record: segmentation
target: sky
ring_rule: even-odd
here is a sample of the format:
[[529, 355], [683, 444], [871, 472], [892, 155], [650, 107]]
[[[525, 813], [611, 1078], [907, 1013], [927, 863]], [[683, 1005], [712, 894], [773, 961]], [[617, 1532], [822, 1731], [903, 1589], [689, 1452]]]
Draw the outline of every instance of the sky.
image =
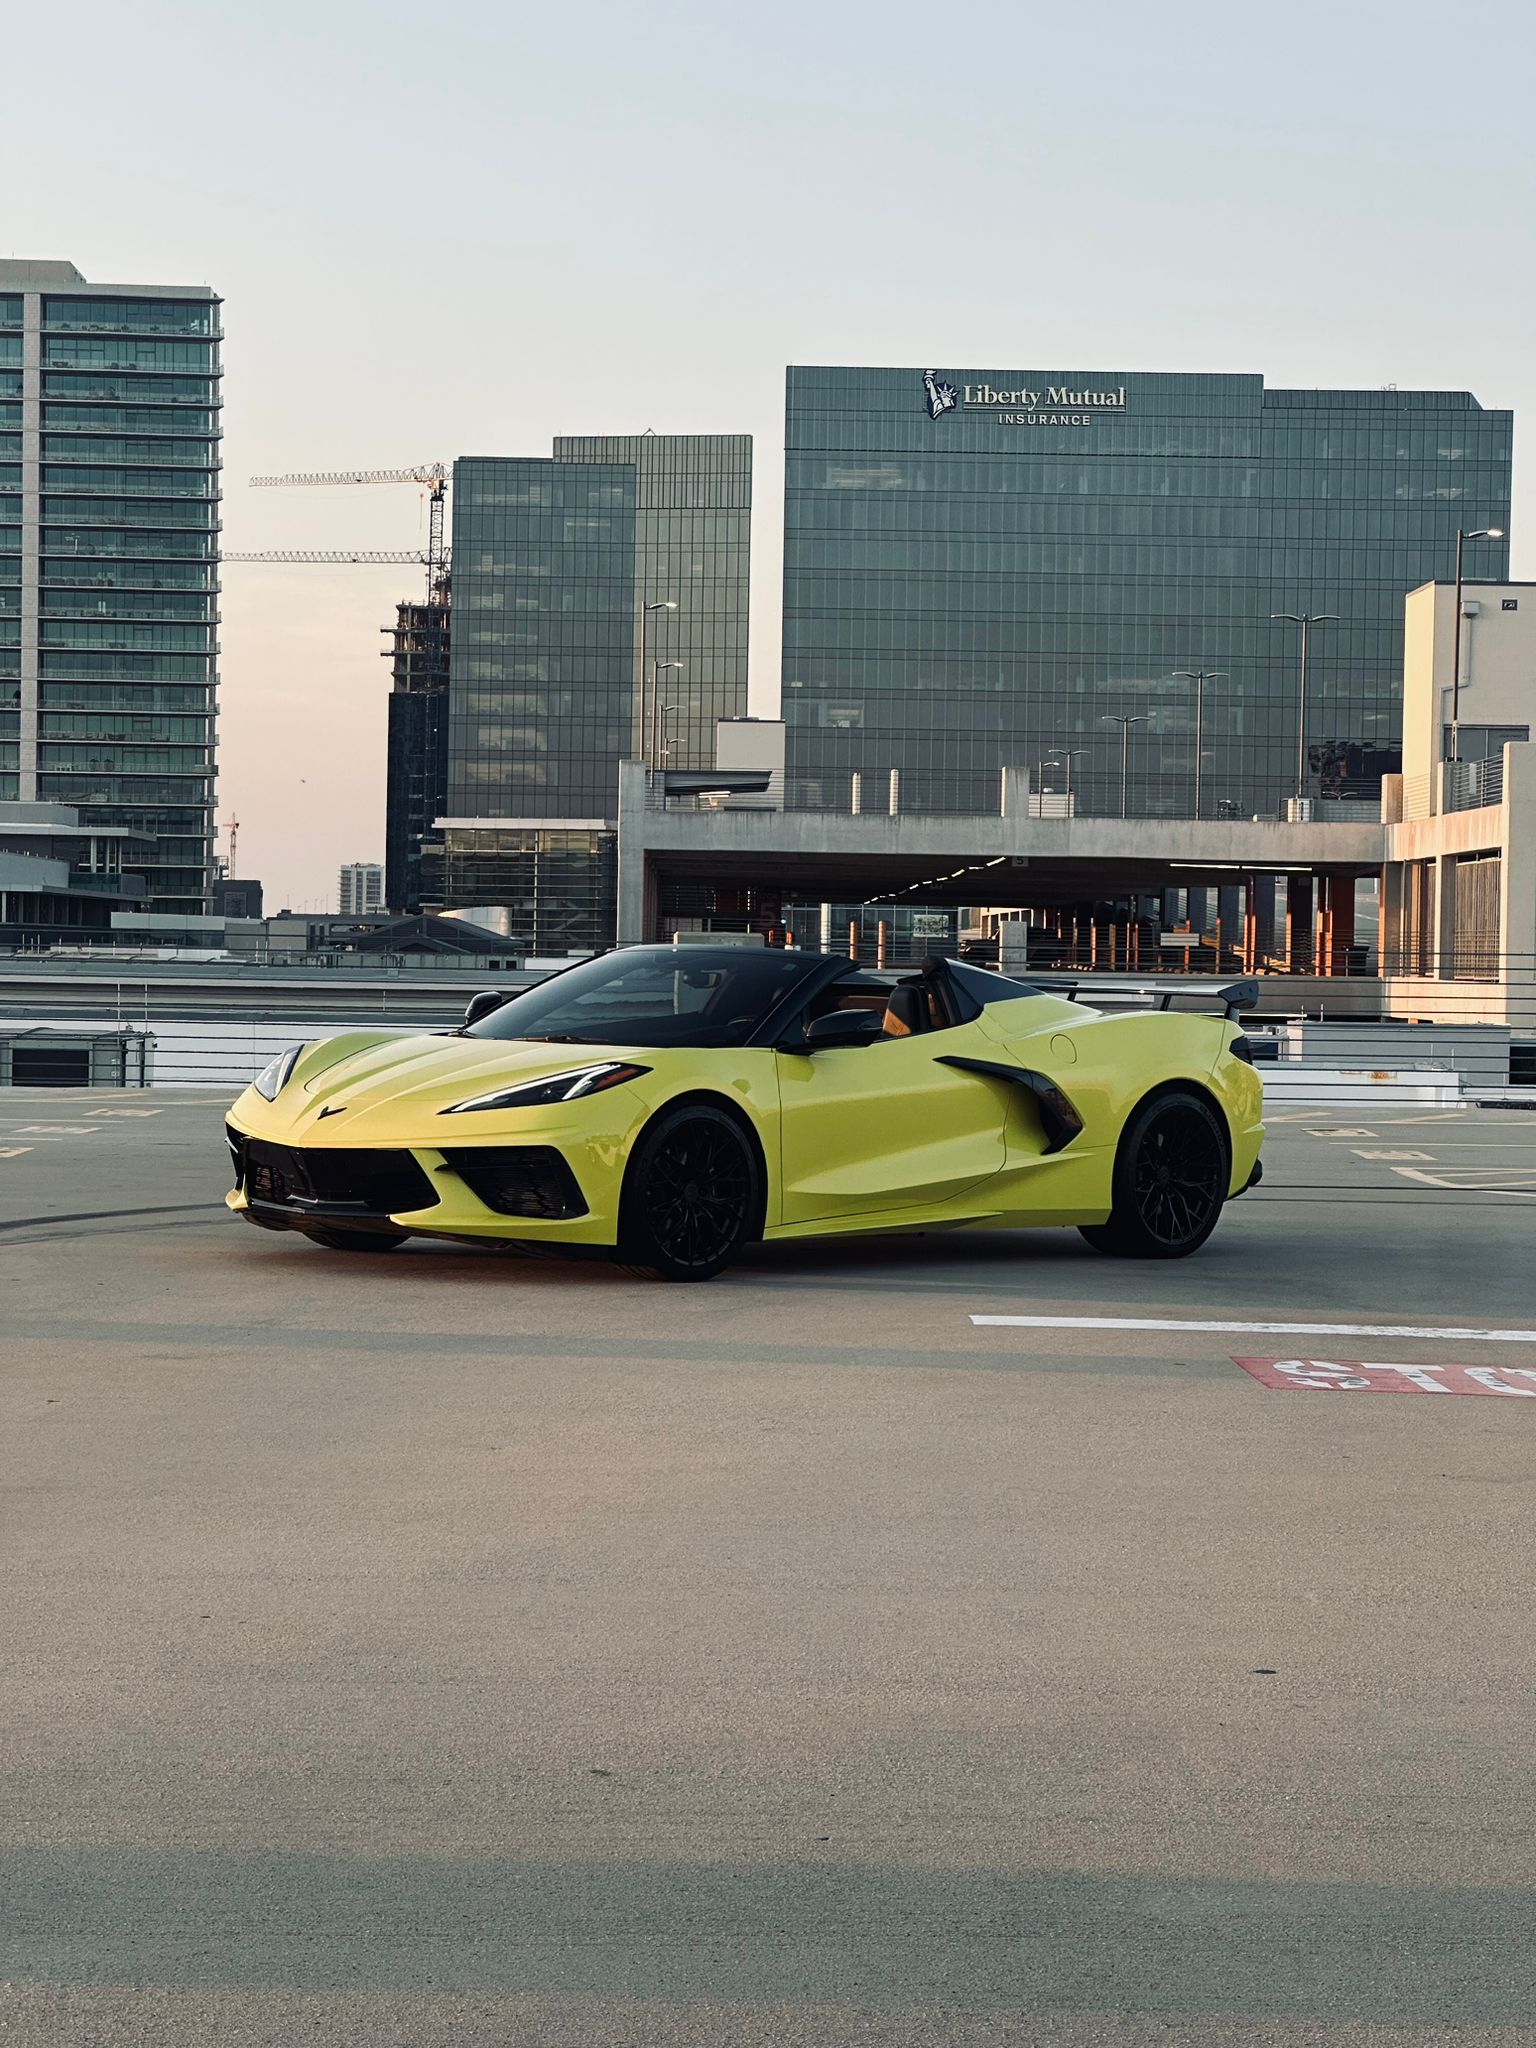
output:
[[[790, 362], [1260, 372], [1274, 385], [1459, 387], [1517, 413], [1512, 575], [1536, 578], [1536, 475], [1522, 421], [1536, 417], [1536, 153], [1528, 144], [1536, 7], [1524, 0], [1479, 5], [1100, 0], [1095, 7], [782, 0], [770, 7], [655, 0], [650, 4], [227, 0], [220, 6], [78, 0], [67, 12], [19, 9], [7, 26], [0, 254], [71, 259], [94, 282], [210, 283], [224, 298], [226, 548], [414, 548], [425, 538], [425, 500], [414, 486], [251, 491], [251, 475], [415, 464], [467, 454], [547, 454], [554, 433], [750, 432], [755, 438], [751, 708], [771, 712], [777, 698], [784, 365]], [[382, 858], [388, 623], [415, 570], [228, 565], [222, 602], [219, 818], [239, 817], [238, 873], [264, 879], [269, 907], [332, 908], [340, 862]]]

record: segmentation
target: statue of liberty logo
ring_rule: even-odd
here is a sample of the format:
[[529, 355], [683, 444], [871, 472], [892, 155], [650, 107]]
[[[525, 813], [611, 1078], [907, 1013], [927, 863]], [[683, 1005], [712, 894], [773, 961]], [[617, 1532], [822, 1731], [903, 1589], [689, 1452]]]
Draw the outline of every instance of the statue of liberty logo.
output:
[[957, 400], [955, 389], [951, 384], [939, 382], [935, 371], [931, 369], [924, 372], [924, 384], [927, 400], [928, 417], [935, 420], [948, 411], [956, 408]]

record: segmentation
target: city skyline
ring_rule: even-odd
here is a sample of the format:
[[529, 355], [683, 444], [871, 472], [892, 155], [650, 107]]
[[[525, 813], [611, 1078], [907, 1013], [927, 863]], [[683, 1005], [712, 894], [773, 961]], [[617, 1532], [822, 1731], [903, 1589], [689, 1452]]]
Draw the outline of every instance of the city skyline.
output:
[[[224, 547], [411, 547], [424, 537], [424, 509], [411, 489], [248, 493], [249, 475], [547, 450], [555, 434], [745, 433], [756, 442], [752, 707], [772, 699], [779, 659], [782, 378], [787, 363], [1048, 363], [1251, 372], [1288, 386], [1462, 388], [1519, 416], [1535, 401], [1527, 250], [1531, 172], [1521, 153], [1518, 51], [1532, 40], [1524, 13], [1496, 5], [1479, 16], [1509, 61], [1480, 70], [1476, 176], [1446, 178], [1401, 114], [1425, 94], [1421, 5], [1401, 10], [1390, 38], [1361, 9], [1288, 17], [1288, 36], [1326, 31], [1330, 57], [1297, 101], [1284, 66], [1260, 63], [1273, 27], [1185, 4], [1151, 22], [1130, 17], [1063, 94], [1050, 66], [942, 71], [927, 60], [919, 10], [893, 9], [873, 39], [856, 18], [791, 6], [768, 24], [674, 7], [664, 36], [617, 7], [570, 22], [463, 7], [434, 32], [439, 62], [414, 80], [416, 125], [435, 129], [433, 179], [420, 178], [419, 151], [373, 104], [414, 46], [417, 24], [399, 7], [281, 15], [262, 38], [237, 20], [165, 44], [166, 90], [221, 99], [221, 151], [191, 181], [173, 135], [130, 131], [119, 95], [146, 23], [88, 5], [72, 93], [76, 123], [97, 139], [65, 155], [14, 216], [14, 254], [67, 257], [92, 277], [208, 278], [227, 303]], [[387, 673], [380, 630], [418, 581], [409, 570], [248, 568], [224, 573], [219, 818], [240, 817], [240, 871], [263, 877], [273, 904], [323, 899], [340, 860], [382, 853]], [[379, 292], [412, 244], [433, 249], [453, 288], [392, 291], [385, 322]], [[1531, 497], [1517, 424], [1511, 574], [1533, 572]], [[47, 157], [53, 119], [40, 92], [13, 115], [16, 149]], [[29, 18], [13, 53], [19, 78], [49, 62], [52, 38]], [[988, 28], [1016, 34], [1014, 15], [983, 6], [967, 16], [967, 48]], [[516, 77], [522, 113], [500, 122], [502, 81]]]

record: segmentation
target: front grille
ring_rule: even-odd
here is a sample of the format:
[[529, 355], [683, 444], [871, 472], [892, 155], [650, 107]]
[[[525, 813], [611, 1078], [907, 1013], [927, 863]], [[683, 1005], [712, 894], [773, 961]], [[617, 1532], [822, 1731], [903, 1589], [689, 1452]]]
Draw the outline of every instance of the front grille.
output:
[[247, 1138], [229, 1128], [228, 1137], [239, 1181], [251, 1201], [280, 1206], [344, 1205], [366, 1213], [386, 1215], [436, 1206], [441, 1197], [428, 1176], [409, 1151], [331, 1148], [293, 1148]]
[[588, 1207], [568, 1163], [560, 1152], [550, 1147], [520, 1147], [516, 1148], [480, 1148], [444, 1151], [445, 1160], [485, 1205], [499, 1213], [548, 1220], [568, 1219], [586, 1214]]

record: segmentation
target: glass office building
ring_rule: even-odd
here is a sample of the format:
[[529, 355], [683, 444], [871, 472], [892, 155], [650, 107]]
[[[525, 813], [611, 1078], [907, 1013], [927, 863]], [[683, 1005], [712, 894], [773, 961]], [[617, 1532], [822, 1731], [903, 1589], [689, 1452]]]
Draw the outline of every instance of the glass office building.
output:
[[652, 613], [646, 643], [647, 664], [682, 664], [659, 668], [660, 687], [647, 698], [644, 733], [636, 733], [636, 751], [668, 768], [712, 768], [717, 719], [741, 716], [746, 710], [752, 447], [750, 435], [650, 435], [555, 438], [555, 461], [633, 465], [635, 473], [636, 596], [650, 602], [671, 600], [677, 609]]
[[614, 811], [616, 762], [630, 751], [636, 663], [635, 471], [632, 465], [560, 463], [547, 459], [463, 458], [454, 464], [452, 513], [453, 625], [450, 658], [448, 814], [456, 819], [609, 818]]
[[435, 907], [496, 912], [496, 928], [527, 951], [548, 955], [603, 943], [613, 936], [617, 763], [643, 755], [674, 767], [713, 765], [714, 720], [745, 709], [751, 450], [748, 436], [647, 436], [560, 439], [553, 458], [462, 458], [454, 465], [452, 506], [453, 620], [449, 669], [446, 807], [441, 833], [422, 850], [422, 899]]
[[151, 909], [197, 913], [207, 909], [212, 861], [220, 458], [220, 301], [205, 287], [91, 284], [68, 262], [4, 261], [0, 271], [0, 797], [76, 806], [85, 825], [127, 828], [122, 865], [147, 878]]
[[[1273, 815], [1298, 788], [1300, 629], [1271, 613], [1336, 614], [1312, 629], [1301, 781], [1312, 798], [1367, 797], [1399, 749], [1403, 597], [1412, 587], [1453, 570], [1457, 529], [1508, 528], [1512, 419], [1462, 392], [1278, 390], [1256, 376], [1096, 373], [1047, 370], [791, 368], [787, 378], [783, 677], [790, 803], [848, 808], [856, 772], [864, 808], [997, 809], [1001, 768], [1023, 769], [1064, 803], [1071, 754], [1071, 808], [1090, 814], [1194, 815], [1215, 815]], [[1507, 574], [1507, 541], [1470, 543], [1468, 565], [1491, 580]]]

